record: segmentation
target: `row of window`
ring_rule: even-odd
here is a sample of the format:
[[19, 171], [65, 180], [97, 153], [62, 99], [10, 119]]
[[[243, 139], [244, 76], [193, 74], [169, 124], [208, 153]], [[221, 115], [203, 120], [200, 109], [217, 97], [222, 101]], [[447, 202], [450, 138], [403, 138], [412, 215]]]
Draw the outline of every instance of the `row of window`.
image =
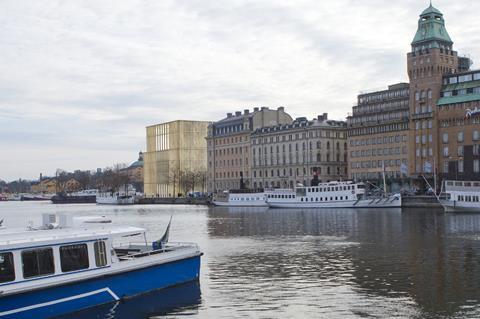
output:
[[222, 135], [232, 133], [240, 132], [246, 130], [248, 130], [248, 123], [245, 123], [245, 125], [241, 124], [232, 125], [224, 127], [216, 128], [214, 129], [215, 135]]
[[387, 112], [379, 114], [372, 115], [366, 116], [356, 116], [348, 118], [348, 124], [350, 125], [354, 124], [373, 123], [379, 123], [383, 121], [388, 121], [397, 120], [405, 118], [408, 118], [410, 112], [406, 111], [401, 111], [403, 112]]
[[344, 153], [342, 159], [340, 152], [336, 152], [335, 156], [328, 153], [322, 155], [322, 153], [318, 152], [315, 157], [311, 151], [308, 155], [305, 151], [303, 154], [295, 153], [294, 155], [290, 153], [287, 157], [285, 154], [274, 156], [272, 155], [269, 157], [265, 155], [263, 156], [258, 156], [253, 158], [253, 167], [264, 166], [282, 165], [295, 164], [301, 164], [305, 163], [312, 164], [317, 164], [323, 162], [323, 161], [328, 162], [332, 161], [341, 162], [347, 162], [347, 153]]
[[367, 168], [372, 168], [393, 167], [398, 167], [402, 165], [400, 164], [407, 164], [407, 160], [405, 159], [392, 159], [388, 160], [379, 160], [367, 161], [351, 162], [351, 165], [350, 163], [352, 169]]
[[360, 146], [369, 145], [388, 144], [393, 143], [406, 142], [407, 140], [407, 135], [393, 135], [389, 136], [377, 137], [371, 138], [350, 140], [350, 146]]
[[359, 96], [358, 99], [359, 104], [380, 101], [388, 99], [390, 99], [402, 97], [408, 97], [409, 95], [409, 89], [407, 88], [403, 88], [405, 89], [397, 90], [385, 91], [374, 94], [362, 95]]
[[479, 196], [475, 195], [458, 195], [458, 201], [471, 202], [479, 202]]
[[[284, 167], [282, 171], [281, 169], [273, 170], [275, 169], [270, 170], [270, 176], [269, 174], [269, 170], [254, 170], [253, 173], [254, 178], [260, 177], [258, 178], [279, 177], [284, 177], [288, 176], [292, 177], [294, 172], [296, 173], [295, 176], [300, 176], [300, 170], [297, 166], [295, 170], [291, 168], [287, 171]], [[311, 167], [308, 174], [313, 175], [315, 172], [320, 175], [325, 174], [330, 175], [334, 170], [328, 165], [325, 172], [325, 169], [322, 174], [322, 167]], [[336, 174], [339, 175], [341, 174], [341, 167], [337, 165], [336, 170]], [[307, 168], [303, 166], [303, 176], [307, 175]], [[347, 169], [344, 166], [344, 173], [346, 174]]]
[[468, 74], [457, 76], [453, 76], [445, 77], [444, 80], [444, 84], [453, 84], [467, 82], [475, 80], [480, 80], [480, 72], [476, 73], [470, 74]]
[[397, 110], [404, 108], [408, 108], [409, 104], [409, 98], [405, 98], [407, 99], [397, 100], [386, 102], [371, 104], [363, 104], [363, 105], [359, 103], [359, 105], [352, 108], [353, 114], [355, 116], [367, 113], [385, 112]]
[[234, 143], [237, 143], [248, 142], [248, 136], [243, 137], [241, 136], [234, 136], [236, 137], [220, 138], [216, 138], [215, 141], [215, 145], [230, 145]]
[[415, 121], [415, 130], [417, 130], [431, 128], [433, 127], [433, 123], [432, 120], [425, 120], [421, 121]]
[[342, 139], [346, 138], [345, 132], [336, 130], [310, 130], [308, 133], [306, 132], [292, 134], [288, 134], [266, 137], [258, 137], [252, 136], [252, 142], [254, 145], [263, 144], [268, 144], [276, 142], [281, 142], [297, 140], [304, 140], [308, 138], [320, 138], [318, 137], [327, 138], [337, 138]]
[[[336, 201], [341, 200], [339, 201], [347, 200], [350, 198], [347, 196], [331, 196], [329, 197], [318, 197], [314, 198], [312, 197], [311, 196], [310, 201], [308, 197], [306, 198], [301, 198], [301, 201], [309, 202], [322, 202], [327, 201], [331, 202], [332, 201]], [[351, 196], [352, 201], [353, 200], [355, 196]]]
[[[29, 249], [21, 251], [21, 261], [24, 279], [55, 274], [54, 249], [50, 247], [49, 248]], [[89, 261], [88, 248], [87, 244], [76, 244], [60, 246], [59, 249], [61, 272], [66, 273], [89, 268]], [[16, 279], [14, 256], [13, 252], [4, 252], [0, 254], [0, 283], [10, 282]], [[99, 241], [94, 243], [94, 250], [96, 266], [101, 267], [107, 265], [107, 262], [105, 242]]]
[[[351, 174], [351, 178], [354, 180], [358, 181], [365, 180], [376, 180], [374, 179], [380, 180], [384, 177], [382, 172], [359, 172], [357, 173], [355, 172]], [[403, 176], [402, 175], [400, 171], [387, 171], [389, 172], [385, 172], [385, 174], [386, 178], [391, 179], [399, 179]]]
[[474, 87], [476, 88], [471, 88], [456, 90], [449, 91], [445, 91], [441, 92], [441, 97], [445, 97], [458, 96], [470, 94], [480, 94], [480, 87]]
[[407, 121], [406, 123], [398, 123], [386, 125], [379, 125], [359, 128], [349, 129], [348, 134], [350, 136], [355, 136], [372, 134], [385, 133], [399, 131], [408, 130], [409, 126]]
[[[244, 165], [242, 164], [248, 165], [248, 158], [245, 158], [244, 160], [241, 158], [235, 158], [237, 159], [233, 159], [221, 160], [215, 161], [215, 167], [236, 167]], [[209, 161], [209, 165], [211, 168], [212, 161]]]
[[398, 155], [401, 153], [400, 150], [402, 150], [402, 155], [403, 154], [407, 154], [407, 148], [408, 147], [404, 146], [402, 148], [398, 147], [394, 148], [385, 148], [361, 150], [353, 151], [350, 152], [351, 158], [366, 157], [375, 156], [379, 156]]

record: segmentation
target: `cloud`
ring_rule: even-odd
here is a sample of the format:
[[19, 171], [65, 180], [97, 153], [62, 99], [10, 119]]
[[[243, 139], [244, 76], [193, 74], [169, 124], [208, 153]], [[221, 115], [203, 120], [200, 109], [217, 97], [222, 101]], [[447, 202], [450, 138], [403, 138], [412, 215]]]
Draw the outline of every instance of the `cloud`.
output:
[[[359, 91], [407, 80], [406, 71], [406, 55], [417, 26], [418, 14], [428, 5], [414, 0], [397, 1], [375, 0], [358, 1], [344, 0], [332, 1], [234, 0], [221, 2], [209, 0], [148, 1], [140, 0], [71, 1], [49, 0], [33, 2], [7, 0], [0, 3], [0, 135], [0, 148], [10, 156], [0, 158], [0, 178], [7, 179], [36, 177], [41, 172], [51, 175], [58, 166], [66, 169], [103, 167], [116, 162], [130, 162], [136, 159], [137, 151], [145, 148], [145, 126], [175, 119], [217, 120], [229, 112], [257, 106], [285, 106], [290, 115], [312, 117], [328, 111], [331, 118], [342, 119], [350, 112]], [[476, 16], [480, 3], [465, 0], [453, 2], [437, 0], [435, 4], [445, 15], [448, 30], [460, 53], [469, 53], [474, 58], [480, 55], [479, 22]]]

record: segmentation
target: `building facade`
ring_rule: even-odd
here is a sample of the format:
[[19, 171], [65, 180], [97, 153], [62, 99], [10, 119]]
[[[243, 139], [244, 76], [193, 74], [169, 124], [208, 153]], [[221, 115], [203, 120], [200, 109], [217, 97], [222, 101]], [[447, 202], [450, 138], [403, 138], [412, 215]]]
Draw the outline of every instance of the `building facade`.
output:
[[440, 152], [438, 164], [439, 174], [442, 178], [464, 180], [480, 180], [480, 70], [458, 73], [451, 75], [447, 75], [443, 77], [443, 85], [440, 98], [437, 104], [437, 109], [439, 125], [439, 134]]
[[329, 120], [326, 113], [310, 121], [303, 117], [297, 119], [289, 124], [280, 124], [273, 126], [258, 128], [251, 134], [252, 182], [253, 188], [277, 187], [284, 188], [292, 188], [298, 183], [309, 186], [315, 174], [320, 182], [347, 179], [347, 137], [346, 122]]
[[254, 108], [252, 112], [245, 110], [243, 112], [228, 113], [224, 119], [213, 123], [209, 126], [207, 139], [208, 149], [208, 162], [207, 183], [209, 192], [215, 192], [229, 189], [248, 188], [252, 187], [250, 135], [256, 129], [262, 127], [291, 123], [292, 119], [290, 115], [286, 113], [283, 107], [280, 107], [275, 110], [267, 107]]
[[348, 177], [353, 180], [360, 181], [366, 181], [376, 184], [383, 183], [383, 171], [390, 183], [401, 183], [402, 178], [406, 177], [408, 164], [409, 107], [409, 83], [399, 83], [390, 86], [385, 90], [362, 94], [358, 96], [357, 105], [353, 107], [352, 114], [347, 118], [349, 151], [348, 156]]
[[171, 122], [150, 126], [146, 128], [147, 140], [147, 150], [144, 154], [144, 191], [146, 196], [169, 197], [177, 197], [179, 194], [184, 195], [190, 191], [205, 191], [207, 164], [207, 149], [206, 140], [207, 132], [210, 122], [178, 120]]

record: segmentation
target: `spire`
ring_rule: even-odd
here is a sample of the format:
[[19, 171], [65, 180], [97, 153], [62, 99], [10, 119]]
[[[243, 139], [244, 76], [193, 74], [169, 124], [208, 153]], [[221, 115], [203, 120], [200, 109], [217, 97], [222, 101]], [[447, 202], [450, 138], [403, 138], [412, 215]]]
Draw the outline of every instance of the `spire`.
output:
[[418, 22], [418, 28], [415, 36], [412, 42], [412, 46], [421, 45], [425, 47], [434, 47], [451, 46], [453, 43], [449, 36], [447, 31], [445, 28], [445, 22], [442, 13], [437, 9], [433, 6], [431, 0], [430, 1], [430, 5], [420, 14], [420, 18]]

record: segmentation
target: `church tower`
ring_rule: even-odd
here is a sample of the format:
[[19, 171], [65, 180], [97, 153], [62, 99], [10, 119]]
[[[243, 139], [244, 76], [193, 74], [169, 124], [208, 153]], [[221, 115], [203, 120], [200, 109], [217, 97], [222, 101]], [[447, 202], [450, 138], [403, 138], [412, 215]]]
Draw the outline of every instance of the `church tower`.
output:
[[407, 54], [407, 66], [410, 83], [410, 104], [409, 143], [409, 175], [414, 180], [423, 180], [422, 175], [429, 179], [433, 177], [434, 170], [438, 169], [440, 152], [438, 137], [437, 102], [440, 97], [443, 75], [456, 73], [458, 69], [458, 59], [457, 52], [453, 51], [453, 43], [445, 27], [445, 22], [442, 13], [431, 5], [421, 13], [416, 34], [411, 44], [411, 52]]

